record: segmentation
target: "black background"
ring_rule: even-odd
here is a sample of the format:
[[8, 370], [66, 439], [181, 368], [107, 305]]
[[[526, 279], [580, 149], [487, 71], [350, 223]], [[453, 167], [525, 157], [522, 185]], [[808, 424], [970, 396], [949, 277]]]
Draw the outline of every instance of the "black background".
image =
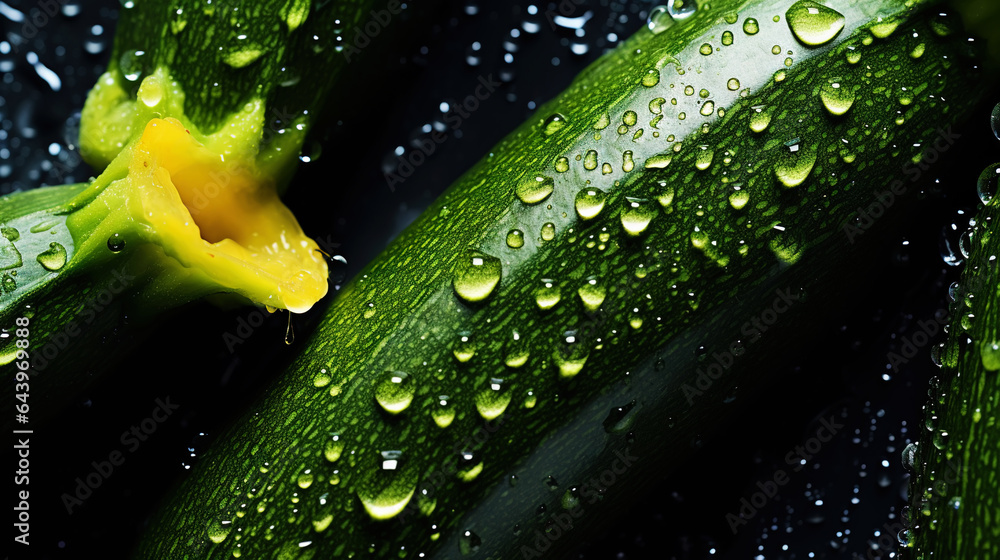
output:
[[[998, 158], [985, 106], [980, 108], [935, 184], [919, 195], [920, 205], [894, 235], [884, 238], [877, 262], [855, 264], [869, 285], [839, 316], [816, 317], [814, 331], [803, 335], [806, 351], [791, 360], [775, 359], [776, 379], [759, 392], [748, 413], [713, 440], [705, 442], [680, 471], [665, 474], [623, 518], [611, 519], [584, 546], [583, 558], [888, 558], [893, 553], [908, 481], [899, 454], [918, 431], [929, 378], [937, 372], [926, 347], [899, 371], [887, 370], [887, 354], [922, 321], [947, 306], [946, 290], [958, 271], [942, 262], [941, 243], [955, 240], [976, 208], [975, 179], [985, 166]], [[286, 200], [310, 235], [333, 241], [348, 264], [335, 274], [349, 279], [445, 188], [539, 106], [562, 90], [589, 62], [645, 24], [652, 2], [583, 1], [570, 16], [590, 15], [582, 37], [550, 23], [545, 13], [559, 13], [558, 6], [496, 0], [426, 8], [414, 3], [387, 47], [351, 66], [329, 110], [329, 126], [319, 127]], [[125, 557], [160, 496], [185, 473], [226, 422], [276, 376], [300, 344], [284, 345], [285, 315], [277, 314], [231, 354], [222, 338], [254, 309], [223, 310], [197, 303], [167, 317], [147, 342], [69, 409], [32, 436], [32, 552], [15, 549], [13, 558]], [[108, 62], [119, 3], [88, 0], [85, 5], [72, 0], [14, 52], [11, 44], [24, 26], [0, 15], [0, 65], [0, 192], [87, 180], [92, 171], [81, 163], [74, 142], [84, 97]], [[423, 126], [443, 119], [440, 103], [460, 100], [474, 91], [479, 77], [491, 74], [504, 82], [405, 182], [390, 190], [382, 174], [393, 165], [396, 147], [412, 150]], [[839, 413], [846, 425], [750, 522], [733, 534], [725, 517], [778, 469], [788, 470], [784, 455], [816, 433], [817, 418]], [[58, 498], [113, 450], [122, 448], [119, 435], [150, 414], [156, 399], [168, 396], [181, 407], [70, 516]], [[57, 91], [30, 65], [30, 51], [61, 79]], [[295, 320], [300, 342], [319, 314], [318, 310]], [[7, 5], [32, 15], [36, 2], [7, 0]], [[572, 44], [587, 46], [583, 54], [574, 54]]]

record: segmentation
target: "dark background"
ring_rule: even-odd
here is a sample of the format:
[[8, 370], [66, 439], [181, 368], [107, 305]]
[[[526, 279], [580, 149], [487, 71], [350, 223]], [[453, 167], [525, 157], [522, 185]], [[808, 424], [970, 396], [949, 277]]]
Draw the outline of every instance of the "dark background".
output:
[[[938, 168], [937, 183], [918, 195], [920, 204], [895, 235], [882, 239], [878, 260], [854, 265], [871, 282], [838, 316], [816, 317], [814, 331], [804, 336], [805, 353], [774, 362], [775, 380], [760, 391], [748, 414], [701, 448], [683, 468], [652, 485], [628, 515], [608, 521], [586, 544], [582, 558], [796, 559], [801, 558], [890, 558], [894, 554], [907, 481], [899, 454], [920, 428], [928, 380], [937, 372], [926, 347], [898, 372], [887, 368], [889, 354], [926, 319], [948, 306], [946, 290], [958, 271], [944, 262], [941, 249], [953, 244], [975, 210], [975, 178], [986, 165], [999, 158], [984, 105], [949, 155], [951, 167]], [[432, 9], [412, 5], [388, 47], [354, 65], [329, 110], [329, 122], [311, 142], [287, 200], [310, 236], [331, 241], [348, 264], [335, 268], [335, 280], [349, 279], [443, 190], [540, 105], [561, 91], [588, 63], [645, 24], [652, 2], [584, 1], [566, 16], [588, 17], [580, 32], [553, 25], [545, 14], [560, 14], [557, 4], [497, 0], [449, 4]], [[284, 345], [285, 315], [277, 314], [231, 354], [221, 336], [256, 311], [252, 308], [226, 311], [198, 303], [167, 317], [143, 346], [68, 410], [36, 431], [32, 439], [32, 554], [12, 556], [53, 558], [124, 557], [161, 495], [184, 474], [226, 422], [276, 376], [299, 345]], [[115, 0], [70, 1], [30, 39], [8, 7], [32, 17], [36, 1], [8, 0], [0, 6], [0, 192], [87, 180], [93, 172], [80, 161], [74, 140], [85, 95], [107, 64], [119, 6]], [[396, 149], [411, 150], [429, 125], [444, 118], [441, 107], [472, 94], [480, 77], [492, 74], [504, 84], [404, 182], [390, 189], [382, 175], [394, 166]], [[846, 426], [750, 522], [732, 534], [726, 516], [785, 464], [785, 455], [815, 434], [818, 418], [837, 413]], [[157, 398], [168, 397], [181, 407], [69, 516], [58, 498], [120, 445], [120, 434], [150, 415]], [[318, 309], [295, 321], [300, 340], [320, 314]]]

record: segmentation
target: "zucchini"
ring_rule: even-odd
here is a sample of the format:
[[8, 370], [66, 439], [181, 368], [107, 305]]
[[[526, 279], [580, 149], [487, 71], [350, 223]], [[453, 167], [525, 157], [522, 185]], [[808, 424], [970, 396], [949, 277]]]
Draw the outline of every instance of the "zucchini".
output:
[[1000, 557], [1000, 528], [990, 521], [1000, 506], [1000, 484], [997, 480], [998, 462], [997, 420], [1000, 409], [997, 399], [1000, 382], [997, 372], [1000, 368], [1000, 278], [997, 260], [1000, 248], [996, 225], [1000, 219], [1000, 198], [996, 197], [999, 164], [993, 164], [982, 173], [979, 192], [984, 203], [962, 239], [962, 251], [967, 258], [961, 281], [950, 286], [949, 296], [952, 300], [949, 338], [932, 351], [943, 373], [932, 380], [924, 413], [926, 430], [921, 430], [919, 440], [909, 444], [903, 451], [903, 463], [912, 471], [908, 527], [901, 532], [900, 539], [911, 551], [910, 558], [949, 558], [957, 560]]
[[[602, 473], [652, 472], [675, 461], [724, 414], [735, 387], [757, 382], [767, 363], [748, 349], [809, 321], [798, 288], [825, 284], [852, 261], [868, 232], [852, 220], [886, 188], [907, 189], [905, 170], [917, 170], [926, 146], [964, 117], [986, 89], [978, 61], [955, 21], [932, 2], [877, 1], [827, 8], [807, 1], [713, 1], [677, 23], [661, 18], [587, 69], [573, 84], [472, 168], [338, 295], [300, 356], [257, 403], [206, 454], [153, 520], [136, 554], [140, 558], [490, 557], [534, 557], [569, 548], [580, 538], [560, 538], [556, 533], [582, 535], [617, 498]], [[792, 320], [770, 331], [742, 324], [777, 301]], [[699, 345], [721, 362], [706, 365], [695, 358]]]
[[[353, 37], [374, 13], [398, 14], [399, 3], [376, 6], [372, 0], [250, 2], [239, 0], [209, 2], [154, 0], [130, 3], [122, 9], [110, 66], [89, 94], [82, 116], [80, 146], [87, 161], [104, 172], [88, 184], [17, 193], [0, 198], [0, 325], [7, 329], [22, 315], [32, 321], [30, 362], [37, 376], [34, 389], [47, 401], [33, 416], [37, 421], [99, 377], [109, 362], [163, 311], [209, 295], [230, 294], [235, 300], [303, 313], [327, 293], [327, 267], [321, 252], [278, 197], [294, 171], [303, 143], [344, 66], [361, 55], [343, 50], [336, 37]], [[0, 339], [0, 366], [10, 363], [17, 354], [13, 336]], [[3, 369], [5, 378], [15, 375], [12, 367]]]

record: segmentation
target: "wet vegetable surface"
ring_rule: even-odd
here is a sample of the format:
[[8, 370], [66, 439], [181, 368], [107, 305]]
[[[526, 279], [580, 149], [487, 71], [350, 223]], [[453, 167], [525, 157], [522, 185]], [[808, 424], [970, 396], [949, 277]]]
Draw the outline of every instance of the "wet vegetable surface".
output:
[[[933, 318], [952, 274], [938, 255], [942, 229], [969, 217], [965, 211], [976, 201], [973, 186], [985, 159], [948, 174], [938, 191], [923, 195], [923, 212], [888, 241], [878, 263], [861, 271], [877, 279], [851, 310], [821, 320], [814, 344], [777, 368], [787, 372], [753, 406], [749, 420], [704, 446], [693, 463], [667, 479], [588, 556], [608, 558], [621, 551], [641, 557], [652, 549], [694, 559], [720, 555], [786, 557], [781, 549], [836, 558], [865, 553], [868, 539], [878, 543], [894, 508], [901, 507], [903, 479], [899, 453], [918, 417], [911, 403], [919, 402], [932, 366], [925, 352], [895, 370], [886, 368], [887, 354], [914, 336], [915, 321]], [[625, 23], [607, 24], [622, 14], [597, 4], [586, 27], [590, 52], [574, 56], [570, 30], [548, 26], [543, 7], [533, 17], [527, 5], [500, 12], [483, 3], [472, 16], [465, 5], [436, 12], [427, 54], [414, 46], [396, 72], [392, 89], [352, 91], [354, 103], [377, 107], [367, 112], [345, 111], [340, 125], [312, 152], [297, 181], [331, 182], [326, 166], [338, 168], [338, 183], [365, 187], [331, 196], [324, 205], [294, 187], [288, 200], [307, 224], [329, 224], [343, 219], [337, 231], [311, 231], [317, 238], [326, 235], [350, 264], [340, 273], [349, 276], [463, 169], [456, 161], [474, 161], [514, 124], [530, 115], [529, 101], [540, 102], [560, 91], [612, 31], [623, 37], [645, 22], [646, 3], [624, 11]], [[164, 358], [153, 344], [48, 429], [49, 449], [40, 452], [38, 464], [51, 494], [38, 518], [47, 520], [38, 542], [54, 557], [77, 557], [115, 543], [127, 548], [168, 479], [181, 475], [216, 432], [226, 413], [219, 404], [246, 402], [297, 348], [283, 348], [284, 318], [260, 321], [252, 310], [221, 311], [201, 305], [173, 318], [159, 333], [160, 341], [184, 341], [186, 352]], [[43, 112], [26, 107], [26, 88], [51, 89], [23, 52], [2, 54], [0, 64], [11, 59], [13, 80], [3, 83], [4, 141], [11, 153], [0, 165], [3, 190], [49, 178], [51, 184], [70, 180], [42, 163], [72, 151], [60, 140], [62, 119], [54, 117], [56, 102]], [[404, 183], [385, 187], [383, 160], [392, 161], [397, 145], [406, 146], [426, 122], [442, 118], [440, 102], [465, 98], [476, 86], [479, 75], [504, 72], [513, 67], [514, 79], [461, 124], [462, 138], [452, 135]], [[845, 429], [783, 489], [781, 500], [772, 500], [733, 538], [724, 515], [739, 510], [740, 498], [752, 496], [757, 482], [786, 467], [786, 453], [807, 442], [816, 429], [808, 421], [838, 409], [847, 398]], [[119, 435], [142, 420], [168, 394], [180, 407], [69, 517], [58, 500], [113, 449], [127, 450]], [[73, 17], [57, 16], [46, 30], [63, 26], [65, 39], [94, 31], [82, 22], [99, 21], [110, 34], [113, 4], [104, 15], [89, 7]], [[989, 133], [982, 124], [963, 133], [967, 159]], [[361, 130], [378, 130], [377, 150], [351, 141]], [[519, 45], [512, 65], [503, 61], [505, 39]], [[733, 474], [723, 479], [705, 473], [715, 464]], [[51, 67], [64, 66], [50, 40]], [[99, 55], [82, 55], [80, 64], [100, 64]], [[48, 92], [54, 99], [64, 97], [71, 81], [66, 77], [60, 93]], [[296, 325], [301, 333], [311, 327], [308, 319]], [[509, 37], [516, 26], [521, 37]], [[84, 92], [90, 82], [76, 84]]]

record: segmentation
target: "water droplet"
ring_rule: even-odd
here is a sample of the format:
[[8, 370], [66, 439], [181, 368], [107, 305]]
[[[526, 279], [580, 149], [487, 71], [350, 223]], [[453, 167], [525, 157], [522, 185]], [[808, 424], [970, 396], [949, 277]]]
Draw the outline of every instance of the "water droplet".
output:
[[980, 199], [984, 205], [989, 205], [995, 196], [997, 192], [1000, 181], [1000, 162], [989, 166], [982, 172], [977, 181], [977, 192]]
[[546, 222], [542, 227], [540, 232], [540, 236], [543, 241], [550, 241], [554, 239], [555, 235], [555, 225], [551, 222]]
[[497, 378], [490, 378], [487, 386], [480, 391], [476, 397], [476, 407], [481, 417], [487, 421], [495, 419], [504, 413], [511, 399], [511, 392], [508, 385], [503, 379]]
[[20, 237], [19, 231], [15, 228], [11, 227], [0, 227], [0, 234], [6, 239], [11, 242], [16, 242]]
[[584, 168], [587, 170], [592, 170], [596, 169], [598, 163], [597, 159], [598, 155], [595, 150], [588, 150], [584, 157]]
[[873, 36], [880, 39], [884, 39], [890, 36], [897, 28], [899, 24], [899, 20], [887, 20], [882, 17], [878, 17], [873, 25], [869, 29]]
[[506, 239], [506, 243], [508, 247], [516, 249], [521, 248], [524, 244], [524, 235], [522, 231], [518, 229], [511, 229], [507, 234]]
[[544, 120], [542, 131], [545, 136], [549, 136], [558, 132], [566, 126], [567, 122], [566, 118], [562, 114], [556, 113], [548, 117], [545, 121]]
[[327, 461], [331, 462], [335, 462], [340, 458], [344, 448], [344, 439], [339, 432], [331, 432], [329, 434], [324, 447], [324, 456]]
[[709, 145], [698, 146], [695, 165], [698, 170], [706, 170], [711, 166], [714, 156], [714, 152]]
[[675, 190], [673, 186], [669, 186], [664, 183], [660, 183], [660, 186], [664, 189], [662, 194], [658, 196], [657, 200], [662, 207], [665, 208], [669, 207], [671, 205], [675, 195]]
[[487, 298], [492, 292], [501, 279], [502, 271], [501, 263], [498, 258], [478, 252], [471, 252], [460, 259], [457, 268], [453, 281], [453, 286], [459, 297], [468, 302], [478, 302]]
[[248, 44], [245, 46], [241, 45], [237, 48], [225, 54], [222, 58], [223, 62], [233, 68], [238, 69], [243, 68], [252, 64], [258, 60], [264, 54], [264, 50], [259, 45]]
[[728, 30], [724, 31], [722, 36], [721, 41], [724, 46], [732, 46], [734, 39], [733, 33]]
[[517, 196], [523, 203], [531, 205], [540, 203], [547, 199], [553, 192], [554, 180], [550, 177], [539, 175], [535, 175], [520, 183], [515, 190]]
[[560, 378], [571, 378], [577, 375], [583, 368], [589, 356], [589, 346], [581, 341], [577, 331], [570, 330], [563, 333], [562, 338], [553, 355], [554, 361], [558, 369]]
[[855, 46], [847, 46], [846, 56], [847, 60], [850, 64], [857, 64], [861, 59], [861, 51]]
[[368, 319], [372, 318], [376, 312], [376, 308], [374, 302], [368, 301], [363, 307], [363, 318]]
[[626, 232], [631, 236], [638, 236], [644, 232], [656, 214], [656, 207], [646, 199], [627, 197], [624, 209], [621, 214], [621, 223]]
[[310, 470], [308, 469], [299, 475], [296, 481], [298, 486], [303, 489], [309, 488], [312, 484], [314, 480], [314, 477]]
[[16, 280], [9, 274], [5, 274], [0, 282], [0, 287], [2, 287], [4, 293], [11, 293], [15, 291], [17, 287]]
[[843, 15], [832, 9], [812, 1], [804, 0], [799, 0], [788, 9], [785, 16], [789, 27], [798, 40], [807, 46], [818, 46], [827, 43], [837, 36], [843, 29], [846, 21]]
[[119, 69], [126, 80], [130, 82], [135, 82], [142, 76], [143, 66], [143, 58], [146, 52], [137, 50], [125, 52], [119, 59]]
[[400, 483], [389, 486], [378, 493], [359, 490], [358, 496], [364, 508], [371, 518], [377, 520], [385, 520], [393, 518], [405, 509], [416, 489], [415, 485]]
[[991, 126], [995, 136], [1000, 140], [1000, 104], [997, 104], [994, 108], [991, 114]]
[[534, 295], [537, 306], [543, 310], [551, 309], [557, 305], [561, 299], [561, 291], [559, 285], [552, 279], [543, 278], [539, 287], [535, 289]]
[[674, 154], [667, 153], [663, 153], [649, 157], [644, 163], [644, 167], [647, 169], [662, 169], [667, 167], [671, 162]]
[[740, 210], [745, 207], [749, 200], [749, 195], [747, 191], [743, 190], [739, 187], [734, 187], [735, 191], [730, 194], [729, 199], [731, 206], [736, 210]]
[[525, 338], [516, 330], [512, 332], [505, 345], [504, 352], [504, 362], [507, 367], [514, 368], [520, 368], [526, 363], [530, 356], [530, 350]]
[[714, 50], [710, 43], [703, 43], [699, 49], [700, 54], [707, 56], [713, 54]]
[[980, 346], [981, 360], [984, 368], [990, 371], [995, 371], [1000, 370], [1000, 342], [994, 341], [983, 341]]
[[563, 173], [569, 170], [569, 159], [565, 157], [559, 157], [556, 161], [555, 166], [555, 170], [560, 173]]
[[125, 247], [126, 243], [125, 239], [120, 234], [116, 233], [108, 238], [107, 242], [107, 246], [110, 251], [114, 253], [118, 253], [122, 251]]
[[839, 116], [845, 114], [852, 106], [855, 100], [855, 94], [852, 88], [848, 87], [840, 78], [831, 78], [824, 83], [820, 90], [820, 97], [824, 106], [831, 115]]
[[767, 129], [770, 124], [773, 112], [773, 108], [766, 105], [759, 105], [751, 107], [750, 120], [750, 127], [753, 132], [760, 133]]
[[789, 188], [795, 187], [801, 184], [807, 179], [815, 165], [817, 154], [815, 147], [802, 144], [798, 138], [785, 143], [786, 152], [782, 158], [774, 165], [774, 173], [780, 183]]
[[577, 292], [580, 299], [586, 309], [592, 312], [596, 311], [604, 301], [606, 294], [606, 290], [603, 284], [595, 276], [591, 276], [581, 285]]
[[65, 247], [59, 243], [55, 242], [51, 242], [48, 249], [37, 256], [37, 261], [47, 270], [54, 272], [59, 270], [66, 264], [67, 258], [67, 253]]
[[575, 200], [575, 208], [578, 215], [581, 219], [586, 220], [594, 218], [603, 210], [607, 196], [603, 191], [597, 188], [584, 188], [577, 193]]
[[664, 31], [673, 25], [674, 21], [668, 12], [667, 7], [662, 5], [656, 7], [651, 10], [647, 19], [647, 28], [655, 34], [658, 34]]
[[735, 91], [739, 89], [741, 84], [739, 80], [735, 78], [730, 78], [727, 83], [727, 88], [731, 91]]
[[629, 150], [624, 152], [623, 151], [623, 156], [622, 171], [627, 173], [632, 171], [635, 165], [633, 157], [633, 152]]
[[446, 428], [452, 423], [456, 415], [456, 411], [454, 405], [448, 395], [439, 395], [436, 400], [432, 408], [431, 414], [435, 424], [441, 428]]
[[479, 549], [482, 544], [481, 538], [475, 533], [470, 530], [466, 530], [460, 535], [459, 542], [459, 548], [462, 555], [468, 555], [475, 554]]
[[232, 529], [232, 525], [231, 521], [214, 518], [207, 523], [207, 534], [209, 538], [213, 543], [218, 544], [225, 541]]
[[743, 31], [748, 35], [756, 35], [759, 31], [759, 25], [756, 19], [752, 18], [747, 18], [744, 22], [743, 27]]
[[628, 431], [634, 423], [635, 417], [634, 411], [636, 407], [636, 401], [633, 400], [624, 406], [612, 408], [603, 422], [604, 431], [611, 434], [622, 433]]
[[459, 362], [464, 363], [469, 361], [474, 357], [476, 350], [476, 344], [470, 331], [463, 331], [458, 333], [458, 337], [453, 347], [453, 353], [455, 357]]
[[656, 86], [659, 82], [660, 78], [660, 72], [655, 69], [649, 69], [643, 76], [641, 80], [642, 85], [646, 87], [652, 87]]
[[630, 110], [623, 113], [623, 123], [628, 126], [634, 126], [638, 121], [638, 117], [636, 112]]
[[911, 441], [903, 450], [902, 455], [902, 462], [905, 469], [909, 472], [915, 472], [917, 444]]
[[410, 375], [399, 371], [386, 371], [381, 376], [375, 389], [375, 397], [380, 406], [387, 412], [391, 414], [397, 414], [407, 409], [413, 399], [415, 392], [415, 383]]
[[662, 114], [662, 105], [666, 102], [665, 98], [660, 97], [654, 99], [649, 102], [648, 108], [650, 112], [657, 115]]
[[667, 10], [671, 18], [675, 20], [683, 20], [693, 15], [697, 9], [697, 4], [695, 0], [668, 0]]

